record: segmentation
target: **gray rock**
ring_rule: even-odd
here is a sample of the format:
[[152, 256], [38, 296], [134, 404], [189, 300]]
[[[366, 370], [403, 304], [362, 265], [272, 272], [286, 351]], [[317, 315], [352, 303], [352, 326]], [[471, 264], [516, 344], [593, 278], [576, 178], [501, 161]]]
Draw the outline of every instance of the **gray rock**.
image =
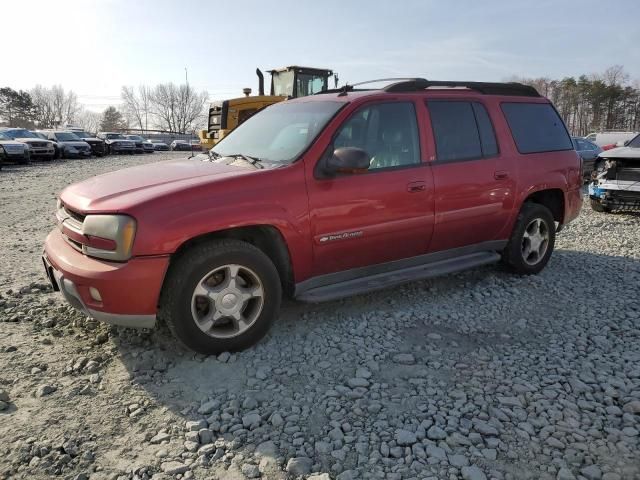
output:
[[0, 411], [3, 411], [9, 408], [9, 404], [8, 403], [4, 401], [0, 401]]
[[253, 426], [257, 426], [261, 423], [261, 418], [259, 414], [257, 413], [251, 413], [253, 414], [248, 414], [243, 416], [242, 419], [242, 423], [245, 428], [249, 428]]
[[50, 385], [42, 385], [37, 389], [36, 393], [36, 397], [43, 397], [49, 395], [57, 390], [57, 387]]
[[412, 354], [406, 353], [401, 353], [393, 356], [392, 358], [395, 363], [397, 363], [405, 365], [411, 365], [415, 364], [415, 358]]
[[222, 363], [227, 363], [229, 360], [231, 356], [232, 355], [228, 352], [223, 352], [217, 356], [217, 360]]
[[305, 475], [311, 472], [311, 470], [313, 463], [311, 459], [307, 457], [295, 457], [288, 460], [286, 467], [286, 471], [294, 476]]
[[435, 425], [434, 425], [428, 429], [427, 433], [427, 437], [432, 440], [438, 440], [445, 439], [447, 436], [446, 432], [441, 428]]
[[355, 471], [351, 470], [346, 470], [339, 474], [336, 478], [336, 480], [353, 480], [357, 478], [357, 474]]
[[330, 454], [333, 449], [331, 444], [327, 442], [319, 441], [315, 443], [315, 447], [314, 445], [315, 451], [319, 454]]
[[486, 475], [478, 467], [474, 465], [475, 466], [468, 466], [462, 467], [461, 472], [463, 480], [487, 480]]
[[315, 473], [317, 474], [313, 474], [308, 477], [307, 476], [307, 480], [331, 480], [331, 479], [328, 473]]
[[171, 437], [170, 434], [167, 433], [163, 431], [162, 431], [160, 432], [159, 432], [154, 436], [150, 439], [150, 443], [154, 444], [158, 444], [164, 441], [169, 441]]
[[198, 431], [199, 443], [205, 445], [213, 442], [213, 433], [211, 430], [202, 428]]
[[439, 460], [444, 460], [448, 458], [444, 449], [431, 444], [429, 444], [426, 448], [426, 453], [428, 457], [430, 457], [435, 458]]
[[562, 467], [558, 472], [557, 477], [556, 475], [556, 480], [576, 480], [576, 478], [572, 472], [567, 468], [566, 467]]
[[196, 421], [187, 421], [185, 425], [186, 430], [189, 431], [196, 431], [196, 432], [204, 428], [207, 428], [208, 424], [207, 424], [206, 420], [200, 420]]
[[450, 465], [459, 468], [470, 465], [469, 464], [469, 462], [467, 458], [463, 455], [457, 454], [453, 454], [455, 455], [449, 455], [448, 458]]
[[260, 477], [260, 471], [257, 465], [249, 464], [243, 464], [241, 468], [241, 471], [243, 475], [247, 478], [251, 479]]
[[580, 472], [583, 476], [589, 480], [601, 480], [602, 476], [602, 472], [599, 466], [595, 465], [591, 465], [581, 469]]
[[165, 462], [161, 464], [161, 470], [165, 473], [171, 475], [183, 474], [189, 470], [188, 466], [180, 462], [176, 461], [171, 461], [169, 462]]
[[417, 442], [416, 434], [410, 431], [402, 429], [397, 429], [395, 435], [396, 443], [401, 446], [410, 446]]
[[278, 452], [276, 445], [273, 441], [267, 441], [262, 443], [257, 446], [254, 452], [255, 455], [265, 457], [276, 457]]
[[627, 403], [623, 406], [622, 410], [627, 413], [638, 414], [640, 414], [640, 400], [634, 400]]
[[9, 395], [7, 391], [3, 389], [0, 389], [0, 401], [5, 402], [9, 402]]

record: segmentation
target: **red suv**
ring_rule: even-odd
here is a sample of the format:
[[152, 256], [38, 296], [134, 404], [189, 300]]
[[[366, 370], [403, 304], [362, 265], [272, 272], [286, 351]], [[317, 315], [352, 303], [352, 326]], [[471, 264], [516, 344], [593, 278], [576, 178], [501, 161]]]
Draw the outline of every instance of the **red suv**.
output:
[[45, 241], [44, 264], [55, 289], [60, 289], [69, 302], [98, 320], [133, 327], [152, 327], [158, 318], [166, 322], [177, 338], [198, 352], [209, 353], [246, 348], [261, 338], [277, 315], [283, 295], [310, 302], [326, 301], [500, 261], [519, 274], [537, 274], [550, 259], [557, 230], [577, 216], [581, 207], [581, 163], [562, 120], [550, 102], [526, 85], [470, 82], [438, 82], [414, 79], [393, 83], [380, 90], [357, 90], [351, 87], [275, 104], [251, 117], [211, 150], [210, 155], [131, 168], [94, 177], [64, 189], [57, 207], [58, 226]]

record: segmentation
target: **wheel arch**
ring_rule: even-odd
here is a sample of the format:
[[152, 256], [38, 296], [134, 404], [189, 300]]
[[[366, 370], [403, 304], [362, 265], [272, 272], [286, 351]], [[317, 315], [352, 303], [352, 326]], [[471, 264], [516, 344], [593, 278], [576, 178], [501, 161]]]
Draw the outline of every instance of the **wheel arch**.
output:
[[529, 193], [523, 202], [523, 205], [528, 202], [543, 205], [551, 211], [555, 221], [562, 225], [564, 223], [565, 215], [565, 198], [564, 191], [559, 188], [550, 188], [533, 191]]
[[258, 248], [269, 257], [277, 269], [285, 295], [292, 296], [295, 284], [290, 252], [285, 238], [278, 228], [272, 225], [264, 224], [256, 224], [236, 227], [209, 232], [191, 238], [182, 243], [171, 256], [170, 264], [180, 258], [183, 253], [196, 245], [220, 239], [232, 239], [244, 241]]

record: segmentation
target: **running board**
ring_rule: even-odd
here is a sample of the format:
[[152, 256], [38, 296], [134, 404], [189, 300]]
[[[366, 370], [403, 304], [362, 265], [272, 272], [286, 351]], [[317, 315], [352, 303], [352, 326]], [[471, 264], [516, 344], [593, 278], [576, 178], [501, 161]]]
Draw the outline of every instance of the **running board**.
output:
[[294, 298], [304, 302], [323, 302], [388, 288], [412, 281], [421, 280], [457, 272], [493, 263], [500, 261], [501, 255], [494, 251], [486, 251], [473, 253], [458, 257], [399, 269], [384, 273], [380, 273], [313, 288], [302, 292]]

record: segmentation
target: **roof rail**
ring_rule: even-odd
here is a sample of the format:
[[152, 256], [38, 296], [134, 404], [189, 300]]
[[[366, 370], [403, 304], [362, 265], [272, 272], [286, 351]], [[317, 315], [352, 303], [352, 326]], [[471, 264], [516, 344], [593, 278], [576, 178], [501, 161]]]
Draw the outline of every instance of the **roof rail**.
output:
[[383, 88], [384, 91], [397, 93], [402, 92], [409, 92], [420, 91], [431, 87], [454, 88], [462, 87], [477, 91], [482, 94], [501, 95], [527, 96], [532, 97], [540, 97], [540, 95], [534, 87], [516, 82], [503, 83], [487, 82], [451, 81], [433, 81], [422, 78], [414, 78], [390, 84]]

